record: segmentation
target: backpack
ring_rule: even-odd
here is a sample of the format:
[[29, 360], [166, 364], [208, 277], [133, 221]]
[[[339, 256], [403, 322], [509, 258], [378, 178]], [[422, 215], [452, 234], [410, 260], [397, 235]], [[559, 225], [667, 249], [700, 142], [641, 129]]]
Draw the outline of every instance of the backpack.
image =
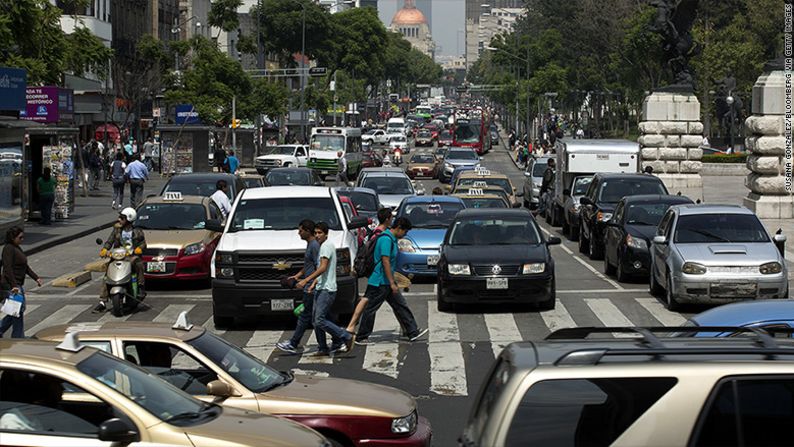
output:
[[385, 233], [381, 232], [368, 240], [358, 251], [354, 261], [353, 268], [357, 278], [363, 278], [371, 276], [377, 264], [380, 260], [376, 261], [374, 258], [374, 252], [377, 244], [377, 240]]

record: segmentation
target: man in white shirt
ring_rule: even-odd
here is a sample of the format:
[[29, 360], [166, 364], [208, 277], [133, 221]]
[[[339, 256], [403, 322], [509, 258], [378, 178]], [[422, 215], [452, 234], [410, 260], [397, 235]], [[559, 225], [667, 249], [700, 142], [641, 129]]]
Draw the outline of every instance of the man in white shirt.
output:
[[227, 182], [224, 180], [218, 180], [216, 183], [216, 191], [212, 194], [211, 199], [220, 209], [224, 220], [227, 217], [231, 210], [231, 203], [229, 198], [227, 194], [228, 188]]

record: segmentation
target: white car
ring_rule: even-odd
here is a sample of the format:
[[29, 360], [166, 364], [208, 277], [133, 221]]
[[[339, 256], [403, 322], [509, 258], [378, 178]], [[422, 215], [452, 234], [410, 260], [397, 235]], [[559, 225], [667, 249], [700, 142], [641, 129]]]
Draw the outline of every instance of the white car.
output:
[[389, 148], [390, 152], [394, 152], [395, 149], [399, 148], [403, 154], [408, 154], [410, 151], [408, 140], [404, 135], [396, 135], [389, 139]]
[[278, 146], [267, 148], [265, 155], [258, 156], [255, 160], [255, 168], [260, 175], [266, 175], [269, 170], [273, 168], [284, 167], [305, 167], [307, 163], [308, 148], [302, 145], [278, 145]]
[[369, 142], [373, 144], [385, 144], [388, 142], [388, 138], [387, 134], [384, 130], [380, 129], [373, 129], [361, 135], [362, 142]]

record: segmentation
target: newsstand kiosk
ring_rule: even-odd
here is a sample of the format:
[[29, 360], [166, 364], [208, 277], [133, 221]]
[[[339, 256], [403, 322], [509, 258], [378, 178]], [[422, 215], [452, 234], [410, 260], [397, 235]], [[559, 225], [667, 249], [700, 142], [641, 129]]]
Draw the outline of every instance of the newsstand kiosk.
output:
[[54, 127], [28, 122], [27, 130], [28, 138], [24, 155], [28, 163], [26, 186], [27, 188], [28, 219], [40, 218], [39, 199], [36, 187], [36, 182], [41, 175], [44, 167], [49, 167], [53, 176], [57, 182], [55, 193], [55, 202], [53, 206], [53, 219], [69, 219], [74, 211], [75, 195], [77, 184], [76, 180], [79, 173], [75, 172], [75, 166], [81, 164], [75, 163], [74, 156], [79, 156], [80, 152], [78, 147], [79, 129], [75, 127]]

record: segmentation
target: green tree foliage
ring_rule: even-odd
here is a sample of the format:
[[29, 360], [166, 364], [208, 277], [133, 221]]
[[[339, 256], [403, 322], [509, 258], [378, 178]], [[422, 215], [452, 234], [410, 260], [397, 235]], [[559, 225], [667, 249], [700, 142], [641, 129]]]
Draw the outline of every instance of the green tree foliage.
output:
[[261, 11], [256, 8], [252, 9], [252, 15], [260, 18], [260, 30], [266, 51], [279, 54], [282, 62], [295, 65], [292, 55], [300, 53], [302, 42], [303, 7], [305, 10], [305, 52], [309, 57], [327, 65], [333, 59], [333, 55], [329, 53], [328, 43], [332, 36], [330, 32], [330, 14], [321, 7], [310, 0], [262, 0], [261, 5]]
[[211, 3], [211, 7], [207, 18], [209, 26], [217, 27], [224, 31], [229, 32], [236, 30], [239, 26], [239, 17], [237, 11], [239, 7], [243, 4], [243, 0], [213, 0]]

